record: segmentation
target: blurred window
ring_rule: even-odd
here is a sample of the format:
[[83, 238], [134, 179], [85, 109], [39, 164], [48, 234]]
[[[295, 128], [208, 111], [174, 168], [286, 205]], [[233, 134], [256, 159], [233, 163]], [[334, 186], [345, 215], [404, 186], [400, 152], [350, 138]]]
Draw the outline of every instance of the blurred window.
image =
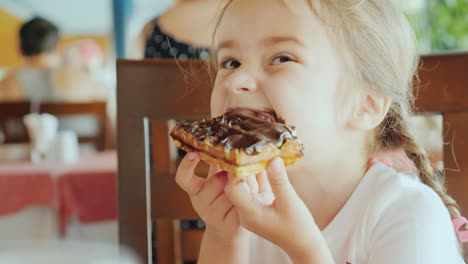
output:
[[415, 31], [418, 39], [419, 52], [423, 54], [443, 52], [444, 51], [453, 51], [468, 50], [468, 0], [413, 0], [409, 1], [405, 0], [394, 0], [394, 2], [402, 8]]

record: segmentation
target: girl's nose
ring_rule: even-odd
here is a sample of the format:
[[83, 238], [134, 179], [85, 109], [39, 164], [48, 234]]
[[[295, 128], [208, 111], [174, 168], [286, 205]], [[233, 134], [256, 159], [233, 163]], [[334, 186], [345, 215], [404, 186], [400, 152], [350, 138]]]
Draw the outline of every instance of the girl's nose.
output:
[[257, 80], [253, 72], [241, 67], [242, 68], [238, 68], [235, 72], [231, 73], [231, 75], [226, 83], [227, 88], [231, 91], [235, 93], [238, 93], [251, 92], [256, 90], [258, 85]]

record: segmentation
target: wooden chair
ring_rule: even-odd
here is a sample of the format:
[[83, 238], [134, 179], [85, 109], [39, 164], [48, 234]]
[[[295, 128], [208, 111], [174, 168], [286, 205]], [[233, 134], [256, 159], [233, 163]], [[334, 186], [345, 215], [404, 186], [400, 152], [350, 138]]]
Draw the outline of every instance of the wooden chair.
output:
[[[141, 61], [119, 60], [117, 64], [118, 118], [119, 210], [119, 235], [121, 245], [131, 248], [141, 257], [144, 263], [152, 263], [152, 255], [154, 251], [156, 263], [180, 263], [180, 259], [193, 260], [197, 257], [202, 233], [197, 230], [189, 232], [179, 232], [171, 220], [180, 219], [194, 219], [198, 218], [192, 207], [188, 196], [175, 184], [174, 177], [177, 159], [171, 158], [170, 151], [172, 144], [168, 136], [168, 120], [181, 119], [197, 119], [209, 116], [211, 84], [204, 62], [178, 62], [162, 60]], [[420, 72], [421, 80], [418, 99], [416, 103], [420, 113], [442, 113], [444, 117], [444, 127], [446, 138], [455, 143], [444, 145], [446, 168], [457, 168], [457, 170], [448, 170], [446, 174], [449, 193], [459, 202], [464, 213], [468, 215], [468, 199], [463, 190], [468, 187], [468, 141], [462, 138], [468, 134], [468, 103], [467, 74], [463, 71], [468, 68], [468, 54], [423, 56], [423, 68]], [[155, 239], [153, 242], [151, 229], [153, 220], [157, 220], [155, 227]], [[456, 164], [452, 154], [457, 158]]]
[[419, 114], [442, 114], [443, 120], [443, 155], [445, 171], [445, 177], [448, 187], [449, 194], [457, 201], [464, 216], [468, 216], [468, 195], [465, 194], [468, 187], [468, 76], [467, 72], [468, 66], [468, 53], [453, 53], [449, 54], [439, 54], [423, 56], [419, 72], [419, 76], [420, 82], [416, 83], [417, 87], [415, 90], [416, 102], [415, 100], [416, 109]]
[[[177, 64], [169, 60], [133, 61], [119, 60], [117, 68], [117, 109], [118, 143], [119, 227], [121, 244], [135, 250], [145, 263], [152, 263], [152, 250], [154, 246], [156, 263], [174, 263], [181, 260], [196, 260], [202, 233], [198, 230], [174, 232], [174, 219], [199, 219], [186, 194], [174, 182], [177, 158], [170, 155], [170, 149], [174, 145], [169, 141], [168, 120], [199, 119], [209, 116], [209, 102], [211, 87], [204, 62], [182, 61]], [[152, 220], [157, 220], [154, 225], [155, 245], [152, 239]], [[183, 243], [178, 247], [174, 247], [174, 240]], [[199, 241], [194, 244], [188, 241]]]
[[[106, 125], [107, 119], [106, 102], [102, 101], [94, 101], [92, 102], [72, 102], [63, 103], [51, 102], [42, 102], [38, 107], [38, 113], [48, 113], [58, 117], [64, 117], [80, 115], [87, 115], [95, 117], [98, 122], [98, 133], [91, 136], [78, 136], [79, 143], [93, 143], [98, 151], [104, 150], [105, 145]], [[4, 135], [4, 139], [2, 143], [6, 144], [13, 143], [25, 143], [29, 142], [29, 138], [22, 120], [23, 116], [29, 114], [33, 108], [33, 103], [29, 101], [22, 101], [18, 102], [0, 102], [0, 128]], [[14, 133], [8, 128], [7, 123], [11, 120], [16, 120], [21, 127], [21, 131], [26, 132], [21, 134]]]

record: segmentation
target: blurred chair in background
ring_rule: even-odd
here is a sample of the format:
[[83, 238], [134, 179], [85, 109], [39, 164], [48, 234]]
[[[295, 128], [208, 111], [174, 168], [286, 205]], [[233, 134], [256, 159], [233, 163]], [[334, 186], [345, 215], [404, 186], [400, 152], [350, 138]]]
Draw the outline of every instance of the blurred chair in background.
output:
[[[78, 139], [80, 143], [90, 143], [94, 145], [95, 149], [101, 151], [105, 149], [106, 123], [107, 123], [106, 102], [100, 101], [96, 101], [92, 102], [86, 102], [64, 103], [53, 102], [51, 103], [44, 102], [36, 106], [38, 113], [48, 113], [58, 117], [66, 117], [80, 115], [92, 116], [96, 121], [98, 129], [93, 135], [79, 135]], [[30, 113], [31, 113], [31, 109], [35, 108], [34, 103], [30, 101], [19, 101], [17, 102], [0, 102], [0, 129], [4, 136], [2, 144], [21, 143], [29, 143], [29, 138], [21, 118]], [[9, 122], [13, 121], [16, 120], [20, 127], [16, 126], [11, 126]]]

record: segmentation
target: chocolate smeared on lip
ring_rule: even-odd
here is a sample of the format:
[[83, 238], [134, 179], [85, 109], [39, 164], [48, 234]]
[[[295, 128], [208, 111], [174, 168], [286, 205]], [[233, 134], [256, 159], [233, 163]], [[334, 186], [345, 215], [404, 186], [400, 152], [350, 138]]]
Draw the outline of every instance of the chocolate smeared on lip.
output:
[[233, 149], [243, 149], [247, 154], [252, 155], [259, 153], [263, 148], [269, 144], [273, 144], [279, 148], [285, 143], [286, 139], [297, 139], [295, 132], [294, 127], [285, 125], [283, 120], [279, 118], [273, 110], [261, 111], [243, 108], [237, 108], [235, 109], [230, 109], [222, 115], [208, 120], [184, 122], [179, 122], [182, 129], [196, 137], [200, 141], [209, 140], [224, 146], [225, 151], [230, 151]]
[[272, 109], [261, 110], [257, 110], [249, 108], [243, 108], [239, 107], [237, 108], [229, 108], [225, 111], [228, 112], [230, 112], [236, 110], [249, 110], [255, 113], [260, 117], [263, 117], [268, 119], [273, 122], [277, 122], [280, 123], [285, 124], [285, 120], [277, 115], [277, 113]]
[[285, 120], [283, 118], [278, 115], [277, 114], [274, 110], [265, 110], [264, 112], [268, 114], [273, 117], [274, 122], [279, 122], [277, 123], [285, 124]]

